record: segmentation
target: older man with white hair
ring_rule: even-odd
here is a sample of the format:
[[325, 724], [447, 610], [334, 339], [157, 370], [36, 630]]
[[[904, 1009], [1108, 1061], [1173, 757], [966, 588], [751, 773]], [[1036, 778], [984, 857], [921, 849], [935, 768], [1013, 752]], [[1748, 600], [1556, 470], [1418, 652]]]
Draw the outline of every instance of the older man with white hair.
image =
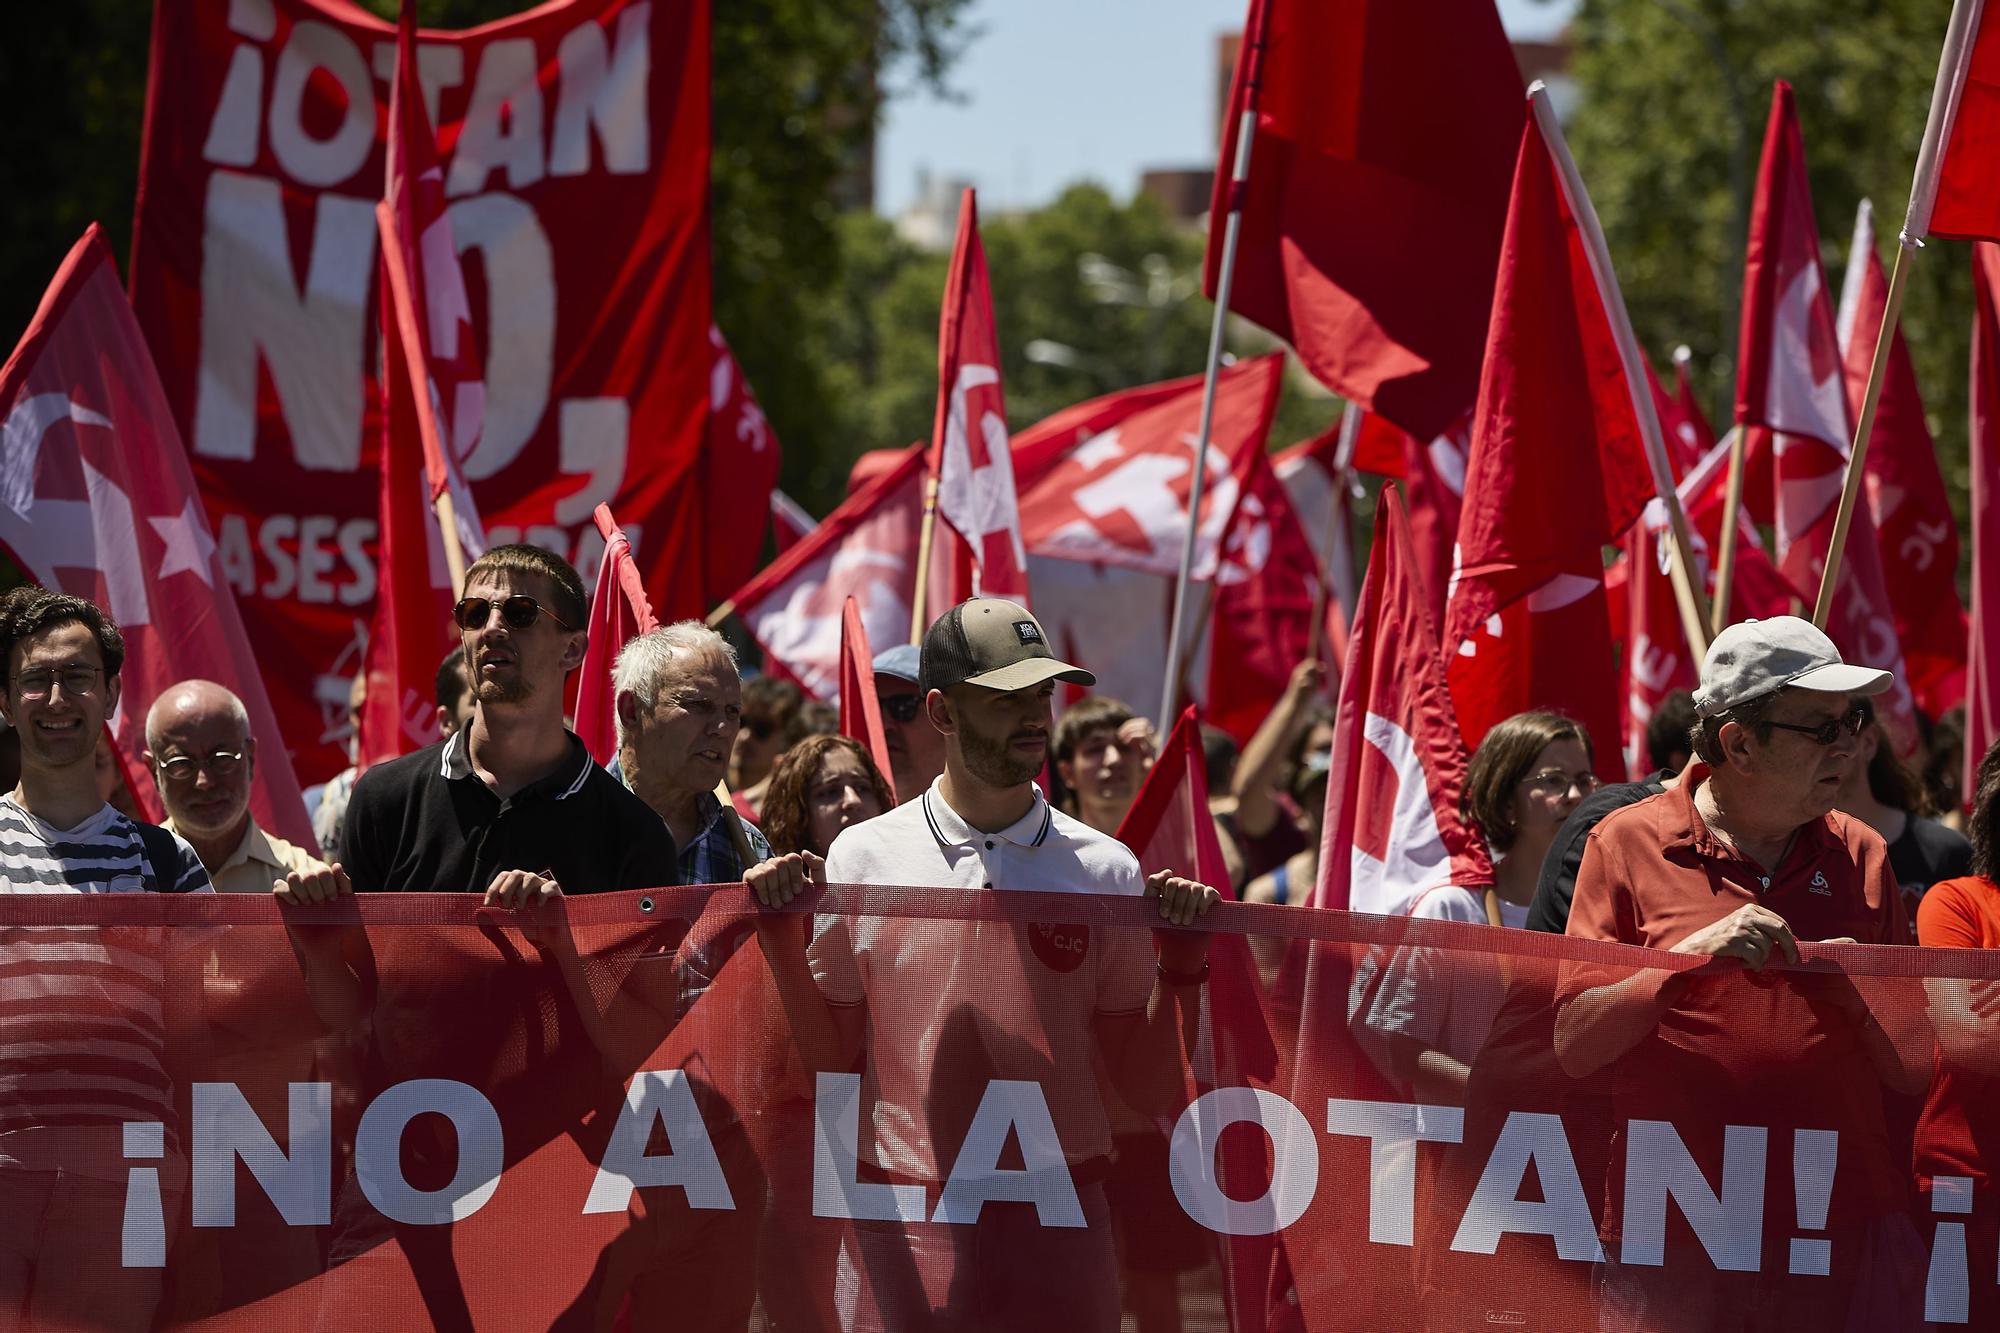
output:
[[146, 719], [146, 761], [154, 776], [168, 816], [165, 826], [181, 835], [197, 853], [219, 892], [268, 893], [289, 874], [315, 875], [327, 869], [311, 852], [261, 830], [250, 811], [249, 800], [255, 768], [256, 745], [245, 706], [233, 692], [213, 682], [193, 678], [170, 687], [153, 702]]
[[741, 683], [735, 650], [720, 634], [691, 619], [660, 628], [627, 642], [613, 668], [619, 771], [625, 784], [663, 818], [675, 841], [683, 883], [727, 883], [741, 879], [747, 868], [770, 855], [769, 844], [753, 826], [743, 826], [752, 854], [747, 865], [737, 850], [731, 825], [736, 819], [713, 793], [725, 775], [742, 714]]

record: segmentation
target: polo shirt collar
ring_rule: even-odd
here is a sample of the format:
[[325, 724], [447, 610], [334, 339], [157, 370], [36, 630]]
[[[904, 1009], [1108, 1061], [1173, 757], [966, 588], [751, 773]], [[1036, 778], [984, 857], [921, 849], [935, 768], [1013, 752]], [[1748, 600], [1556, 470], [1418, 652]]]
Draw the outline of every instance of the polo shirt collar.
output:
[[[544, 796], [554, 800], [562, 800], [574, 795], [582, 789], [594, 764], [586, 748], [575, 733], [565, 730], [569, 753], [555, 771], [515, 793], [514, 801], [526, 796]], [[466, 729], [460, 728], [445, 739], [440, 758], [440, 775], [449, 781], [477, 780], [470, 760]]]
[[[1695, 794], [1701, 783], [1711, 776], [1711, 767], [1697, 760], [1691, 760], [1679, 784], [1671, 794], [1675, 816], [1662, 850], [1690, 847], [1697, 855], [1714, 859], [1743, 860], [1741, 854], [1715, 836], [1695, 807]], [[1804, 846], [1819, 848], [1844, 844], [1834, 829], [1831, 815], [1823, 815], [1800, 828], [1787, 860]]]
[[[235, 849], [213, 873], [220, 874], [240, 864], [255, 862], [275, 868], [282, 874], [285, 867], [256, 821], [252, 816], [247, 822], [246, 830]], [[162, 826], [172, 832], [179, 833], [173, 821], [169, 818]]]
[[971, 848], [976, 842], [998, 838], [1023, 848], [1040, 847], [1052, 832], [1053, 813], [1038, 786], [1031, 783], [1032, 800], [1028, 811], [1018, 820], [1004, 829], [985, 834], [966, 823], [942, 796], [940, 777], [920, 798], [925, 818], [936, 840], [944, 848]]

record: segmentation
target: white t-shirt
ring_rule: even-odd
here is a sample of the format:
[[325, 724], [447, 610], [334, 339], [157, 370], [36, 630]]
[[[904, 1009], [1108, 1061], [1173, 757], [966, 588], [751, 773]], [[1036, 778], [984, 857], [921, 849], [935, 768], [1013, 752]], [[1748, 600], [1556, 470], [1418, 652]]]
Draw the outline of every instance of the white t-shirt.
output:
[[[1468, 1065], [1474, 1061], [1506, 996], [1500, 971], [1487, 961], [1476, 967], [1455, 967], [1451, 951], [1435, 947], [1402, 946], [1391, 953], [1365, 1020], [1376, 1031], [1411, 1037]], [[1420, 919], [1488, 925], [1483, 892], [1447, 884], [1423, 894], [1408, 915]], [[1499, 902], [1502, 926], [1517, 929], [1525, 928], [1528, 907]]]
[[[814, 976], [831, 1004], [868, 1006], [871, 1027], [861, 1097], [872, 1110], [874, 1151], [862, 1144], [862, 1161], [917, 1180], [940, 1181], [952, 1163], [935, 1159], [934, 1142], [954, 1153], [988, 1079], [1032, 1080], [1040, 1085], [1067, 1160], [1074, 1163], [1109, 1153], [1110, 1128], [1099, 1087], [1092, 1017], [1144, 1011], [1155, 980], [1149, 932], [1020, 922], [821, 915], [808, 953]], [[1004, 830], [985, 834], [966, 824], [942, 797], [939, 783], [914, 800], [840, 833], [829, 850], [826, 871], [829, 883], [1137, 895], [1144, 891], [1139, 864], [1127, 847], [1050, 807], [1037, 789], [1027, 815]], [[966, 1097], [963, 1105], [939, 1105], [941, 1088]]]

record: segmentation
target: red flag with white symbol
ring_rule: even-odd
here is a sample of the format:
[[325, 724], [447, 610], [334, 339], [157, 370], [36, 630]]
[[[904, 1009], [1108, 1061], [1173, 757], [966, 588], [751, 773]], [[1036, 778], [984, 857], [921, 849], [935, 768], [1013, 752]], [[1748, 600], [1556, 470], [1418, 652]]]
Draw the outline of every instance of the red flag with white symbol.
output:
[[[1521, 75], [1491, 0], [1467, 0], [1444, 9], [1403, 0], [1253, 0], [1247, 17], [1214, 184], [1206, 273], [1207, 294], [1217, 292], [1224, 216], [1239, 206], [1242, 220], [1230, 308], [1291, 342], [1309, 371], [1336, 392], [1427, 440], [1450, 426], [1474, 401], [1516, 137], [1512, 129], [1522, 93]], [[1247, 109], [1256, 118], [1247, 180], [1233, 198], [1240, 121]]]
[[[1831, 542], [1851, 438], [1848, 397], [1833, 305], [1823, 277], [1801, 136], [1790, 86], [1781, 80], [1774, 86], [1747, 249], [1735, 412], [1738, 424], [1772, 431], [1772, 510], [1766, 517], [1775, 527], [1777, 567], [1794, 587], [1816, 594]], [[1900, 752], [1907, 754], [1917, 742], [1913, 705], [1871, 515], [1866, 506], [1856, 506], [1826, 630], [1847, 660], [1894, 671], [1895, 683], [1881, 701], [1881, 716]]]
[[[1906, 341], [1899, 325], [1895, 330], [1865, 465], [1866, 498], [1875, 529], [1887, 595], [1916, 704], [1934, 718], [1963, 701], [1968, 623], [1958, 592], [1959, 539]], [[1887, 278], [1876, 249], [1871, 202], [1861, 201], [1837, 319], [1850, 402], [1859, 403], [1864, 394], [1887, 295]]]
[[[1215, 579], [1205, 707], [1210, 720], [1245, 744], [1284, 692], [1292, 669], [1305, 657], [1327, 651], [1318, 645], [1313, 616], [1323, 572], [1301, 522], [1262, 448], [1250, 452], [1243, 479], [1243, 490], [1224, 541]], [[1334, 643], [1344, 652], [1348, 636], [1346, 619], [1330, 600], [1321, 612], [1339, 623]]]
[[405, 3], [399, 25], [396, 75], [391, 90], [385, 199], [375, 209], [380, 242], [379, 325], [384, 359], [378, 498], [381, 550], [376, 604], [364, 657], [365, 689], [359, 722], [358, 765], [364, 769], [437, 740], [433, 697], [438, 660], [453, 642], [448, 608], [455, 598], [438, 530], [440, 498], [449, 495], [458, 544], [468, 562], [486, 549], [479, 514], [458, 464], [477, 447], [484, 415], [484, 385], [472, 334], [465, 285], [445, 207], [442, 172], [419, 90], [412, 8]]
[[1930, 113], [1920, 151], [1903, 232], [1918, 243], [1929, 235], [2000, 241], [2000, 139], [2000, 18], [1984, 0], [1955, 0], [1942, 51]]
[[710, 371], [708, 424], [700, 470], [703, 501], [707, 511], [724, 519], [707, 525], [703, 577], [707, 603], [717, 604], [756, 573], [763, 550], [765, 524], [753, 517], [768, 508], [778, 524], [780, 552], [788, 545], [775, 489], [781, 461], [780, 445], [719, 328], [712, 325], [708, 336], [714, 358]]
[[1700, 667], [1690, 651], [1665, 562], [1666, 551], [1660, 532], [1647, 523], [1634, 524], [1625, 536], [1623, 557], [1607, 575], [1608, 592], [1622, 593], [1624, 649], [1620, 657], [1620, 672], [1625, 682], [1624, 757], [1626, 775], [1634, 781], [1651, 771], [1646, 728], [1673, 691], [1693, 689]]
[[1491, 861], [1482, 839], [1461, 821], [1458, 805], [1468, 759], [1447, 689], [1438, 640], [1412, 561], [1412, 537], [1405, 509], [1393, 488], [1384, 488], [1378, 504], [1374, 538], [1338, 699], [1318, 877], [1310, 906], [1388, 914], [1405, 913], [1421, 894], [1446, 882], [1472, 888], [1492, 883]]
[[261, 740], [250, 807], [262, 827], [307, 848], [316, 846], [284, 740], [216, 556], [216, 546], [161, 385], [99, 228], [93, 224], [66, 257], [15, 351], [0, 371], [0, 544], [36, 583], [90, 599], [108, 612], [125, 639], [121, 700], [109, 721], [131, 789], [147, 818], [158, 821], [163, 813], [156, 789], [140, 761], [149, 703], [178, 681], [204, 677], [234, 690], [249, 711], [251, 736]]
[[839, 669], [839, 732], [864, 744], [886, 781], [890, 783], [894, 800], [893, 768], [879, 701], [875, 691], [872, 662], [874, 653], [855, 598], [850, 595], [843, 601]]
[[937, 513], [966, 543], [971, 555], [972, 583], [944, 605], [971, 595], [996, 596], [1028, 604], [1028, 576], [1000, 375], [1000, 359], [987, 268], [978, 229], [975, 193], [968, 187], [962, 196], [956, 241], [944, 295], [939, 338], [939, 397], [928, 467], [937, 484]]
[[1445, 623], [1452, 695], [1468, 749], [1475, 748], [1493, 724], [1526, 708], [1560, 708], [1579, 719], [1597, 742], [1598, 766], [1608, 776], [1618, 771], [1615, 749], [1621, 714], [1603, 577], [1603, 546], [1617, 540], [1654, 494], [1631, 391], [1599, 284], [1577, 221], [1588, 200], [1570, 200], [1533, 111], [1526, 116], [1490, 324]]
[[598, 572], [587, 626], [589, 640], [578, 676], [574, 729], [599, 764], [609, 765], [616, 752], [615, 693], [611, 671], [625, 642], [659, 626], [642, 584], [626, 534], [618, 525], [608, 505], [598, 505], [593, 516], [606, 545]]
[[[855, 492], [805, 538], [756, 575], [730, 599], [744, 626], [766, 655], [766, 666], [793, 680], [815, 697], [832, 702], [839, 694], [842, 614], [845, 600], [852, 596], [871, 643], [904, 643], [910, 628], [922, 499], [924, 449], [919, 444], [901, 452], [900, 460]], [[930, 605], [950, 606], [950, 572], [957, 559], [956, 537], [940, 526], [931, 569]]]

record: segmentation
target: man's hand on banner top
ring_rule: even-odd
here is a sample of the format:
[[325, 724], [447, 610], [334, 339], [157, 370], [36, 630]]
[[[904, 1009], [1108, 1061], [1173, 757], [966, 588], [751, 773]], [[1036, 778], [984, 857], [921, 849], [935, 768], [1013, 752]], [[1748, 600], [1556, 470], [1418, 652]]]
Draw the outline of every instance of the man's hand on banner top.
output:
[[1774, 953], [1782, 953], [1789, 962], [1797, 963], [1799, 959], [1797, 944], [1789, 926], [1781, 916], [1759, 904], [1750, 902], [1728, 916], [1694, 933], [1672, 946], [1669, 952], [1740, 958], [1752, 969], [1760, 969]]
[[291, 871], [273, 883], [272, 893], [280, 902], [297, 905], [315, 905], [329, 903], [353, 893], [351, 881], [341, 865], [317, 863], [313, 869], [304, 871]]
[[1162, 870], [1147, 877], [1144, 896], [1159, 899], [1160, 914], [1170, 925], [1188, 926], [1207, 913], [1222, 897], [1216, 889]]
[[527, 908], [541, 905], [562, 897], [562, 891], [553, 877], [547, 874], [514, 869], [500, 871], [488, 886], [484, 896], [484, 906], [514, 909]]
[[798, 852], [769, 858], [746, 871], [744, 881], [762, 907], [779, 908], [802, 896], [811, 888], [824, 883], [824, 859], [810, 852]]

